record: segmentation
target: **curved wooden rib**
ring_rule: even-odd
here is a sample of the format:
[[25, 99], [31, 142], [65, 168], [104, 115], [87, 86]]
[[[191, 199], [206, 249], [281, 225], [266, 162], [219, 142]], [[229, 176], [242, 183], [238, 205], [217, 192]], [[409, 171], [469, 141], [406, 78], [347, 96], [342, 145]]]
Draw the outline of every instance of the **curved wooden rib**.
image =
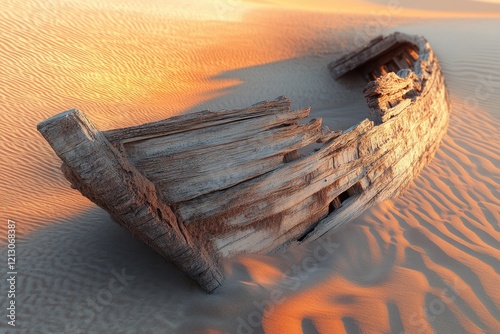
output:
[[[282, 97], [274, 101], [262, 102], [246, 109], [215, 112], [205, 111], [129, 128], [99, 132], [82, 113], [74, 110], [58, 115], [39, 124], [38, 128], [62, 160], [64, 174], [81, 193], [108, 211], [116, 221], [187, 273], [207, 291], [211, 291], [222, 283], [221, 259], [243, 252], [271, 252], [283, 249], [295, 243], [312, 240], [350, 220], [372, 204], [398, 194], [432, 157], [447, 127], [449, 108], [443, 76], [432, 50], [424, 38], [396, 33], [385, 38], [381, 37], [331, 64], [329, 68], [334, 78], [356, 70], [370, 81], [364, 91], [372, 116], [343, 133], [322, 127], [321, 120], [314, 120], [307, 124], [298, 123], [310, 114], [308, 109], [292, 111], [288, 99]], [[314, 142], [321, 143], [320, 149], [306, 156], [299, 156], [298, 150]]]

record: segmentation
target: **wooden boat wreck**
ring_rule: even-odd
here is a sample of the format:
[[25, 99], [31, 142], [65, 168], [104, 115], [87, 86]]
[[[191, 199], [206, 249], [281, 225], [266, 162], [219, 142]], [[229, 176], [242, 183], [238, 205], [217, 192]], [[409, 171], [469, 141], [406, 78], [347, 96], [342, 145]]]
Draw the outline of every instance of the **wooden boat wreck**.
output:
[[[268, 253], [314, 239], [352, 219], [373, 204], [398, 194], [433, 156], [447, 127], [449, 115], [449, 105], [442, 72], [432, 49], [423, 37], [395, 33], [387, 37], [378, 37], [363, 47], [331, 63], [328, 68], [335, 79], [346, 74], [363, 76], [368, 83], [364, 90], [371, 116], [344, 132], [330, 130], [322, 126], [321, 118], [302, 125], [298, 122], [309, 115], [309, 109], [291, 110], [289, 100], [284, 97], [256, 104], [246, 109], [214, 112], [205, 111], [183, 115], [152, 123], [100, 132], [82, 112], [73, 109], [50, 118], [38, 124], [38, 128], [63, 162], [63, 173], [76, 189], [108, 212], [114, 220], [164, 257], [171, 261], [207, 291], [212, 291], [223, 282], [222, 259], [245, 252]], [[298, 150], [316, 142], [320, 144], [320, 148], [306, 155], [300, 155]]]

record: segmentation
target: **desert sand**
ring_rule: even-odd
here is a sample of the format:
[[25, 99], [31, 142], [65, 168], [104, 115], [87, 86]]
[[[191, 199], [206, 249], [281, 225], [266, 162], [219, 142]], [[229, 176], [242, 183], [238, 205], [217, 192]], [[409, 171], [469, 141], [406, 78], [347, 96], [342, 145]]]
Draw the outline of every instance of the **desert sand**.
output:
[[[337, 1], [191, 1], [117, 1], [31, 0], [20, 2], [0, 0], [0, 141], [1, 251], [6, 254], [7, 218], [17, 221], [17, 331], [25, 333], [448, 333], [500, 333], [500, 133], [500, 63], [500, 7], [491, 2], [459, 1], [444, 7], [425, 0], [417, 8], [408, 1], [395, 2]], [[74, 106], [85, 112], [101, 130], [138, 124], [198, 110], [239, 108], [285, 95], [294, 102], [293, 108], [311, 106], [313, 117], [322, 117], [332, 129], [345, 129], [368, 116], [358, 85], [330, 79], [326, 64], [378, 34], [399, 31], [426, 36], [439, 57], [449, 89], [453, 109], [449, 129], [435, 158], [402, 196], [377, 205], [335, 233], [329, 233], [313, 243], [275, 255], [245, 255], [225, 262], [225, 284], [209, 296], [173, 267], [110, 220], [107, 214], [68, 186], [59, 169], [60, 161], [36, 130], [37, 122]], [[6, 310], [6, 270], [2, 262], [0, 302]], [[316, 248], [326, 244], [336, 249], [327, 256], [315, 257]], [[2, 313], [0, 332], [15, 333]]]

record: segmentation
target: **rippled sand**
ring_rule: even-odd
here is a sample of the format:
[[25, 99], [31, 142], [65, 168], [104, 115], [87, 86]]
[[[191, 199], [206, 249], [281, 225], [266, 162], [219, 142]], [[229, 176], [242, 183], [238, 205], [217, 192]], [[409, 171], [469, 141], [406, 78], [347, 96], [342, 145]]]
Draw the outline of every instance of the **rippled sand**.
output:
[[[179, 2], [84, 2], [64, 0], [18, 2], [0, 0], [0, 130], [2, 219], [17, 220], [18, 246], [18, 327], [28, 332], [59, 333], [372, 333], [390, 332], [395, 333], [497, 333], [500, 326], [500, 193], [500, 111], [499, 19], [466, 19], [438, 20], [429, 18], [444, 15], [430, 12], [425, 22], [411, 9], [404, 9], [383, 20], [366, 13], [388, 8], [357, 2], [337, 15], [331, 7], [323, 14], [295, 6], [286, 10], [264, 4], [223, 1], [215, 3], [200, 0], [188, 6]], [[314, 116], [322, 116], [334, 129], [344, 129], [365, 117], [361, 93], [352, 85], [332, 81], [325, 64], [374, 34], [396, 30], [424, 34], [431, 42], [442, 64], [454, 107], [449, 130], [436, 157], [401, 197], [374, 207], [348, 226], [315, 242], [276, 256], [244, 256], [225, 263], [226, 283], [211, 296], [202, 292], [186, 277], [115, 224], [105, 213], [68, 186], [60, 172], [58, 159], [36, 130], [36, 122], [74, 106], [84, 111], [102, 130], [130, 125], [203, 109], [238, 108], [286, 94], [297, 108], [311, 105]], [[335, 244], [335, 252], [306, 270], [301, 267], [323, 241]], [[110, 281], [123, 273], [121, 284], [110, 293]], [[5, 245], [5, 226], [2, 222], [0, 242]], [[353, 15], [363, 7], [364, 15]]]

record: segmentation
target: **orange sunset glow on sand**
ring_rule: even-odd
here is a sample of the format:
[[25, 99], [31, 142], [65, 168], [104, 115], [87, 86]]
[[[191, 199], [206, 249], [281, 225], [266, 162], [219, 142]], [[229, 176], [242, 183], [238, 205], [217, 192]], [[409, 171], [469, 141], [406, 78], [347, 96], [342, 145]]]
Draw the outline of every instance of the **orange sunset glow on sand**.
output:
[[[500, 3], [496, 1], [471, 1], [299, 0], [239, 1], [127, 0], [123, 1], [31, 0], [19, 2], [0, 0], [0, 149], [2, 153], [0, 180], [2, 205], [0, 247], [7, 254], [7, 219], [16, 221], [17, 294], [16, 328], [9, 325], [3, 313], [0, 333], [329, 333], [500, 333], [500, 54]], [[101, 130], [130, 126], [197, 111], [242, 108], [286, 94], [295, 109], [311, 106], [312, 117], [321, 117], [331, 129], [344, 130], [368, 117], [363, 94], [356, 85], [331, 79], [326, 64], [376, 36], [397, 31], [426, 36], [439, 58], [451, 98], [452, 111], [449, 128], [435, 157], [401, 196], [374, 206], [338, 231], [328, 233], [309, 245], [300, 245], [281, 254], [239, 256], [224, 262], [225, 283], [212, 294], [204, 293], [187, 277], [112, 221], [108, 214], [70, 187], [60, 171], [60, 161], [38, 132], [35, 124], [72, 107], [84, 111]], [[307, 272], [299, 268], [321, 242], [335, 244], [335, 250]], [[109, 281], [122, 273], [120, 287], [108, 293]], [[8, 292], [7, 270], [2, 263], [2, 296]], [[2, 309], [7, 310], [7, 300], [2, 297]]]

